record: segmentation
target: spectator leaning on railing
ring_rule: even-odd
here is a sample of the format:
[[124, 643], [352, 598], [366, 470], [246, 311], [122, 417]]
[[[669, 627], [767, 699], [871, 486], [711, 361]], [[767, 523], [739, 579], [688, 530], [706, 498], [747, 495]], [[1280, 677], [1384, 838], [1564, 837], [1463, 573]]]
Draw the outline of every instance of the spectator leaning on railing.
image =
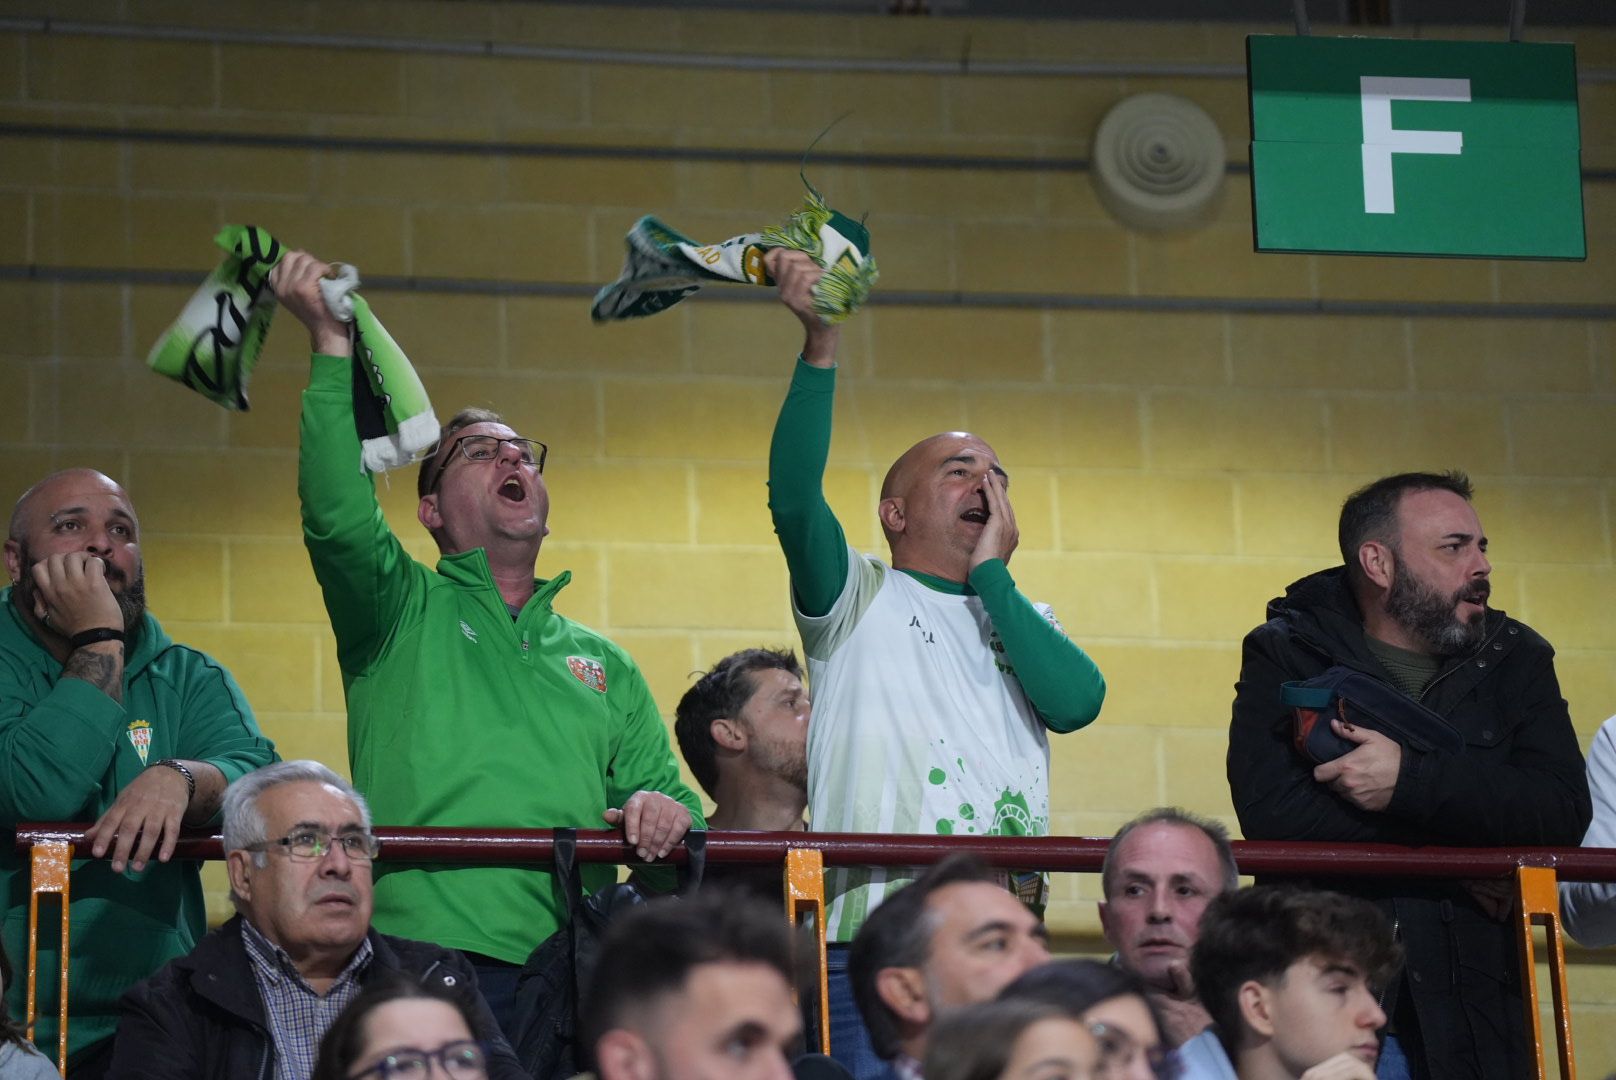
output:
[[[105, 1068], [120, 993], [192, 947], [207, 928], [198, 862], [169, 862], [182, 824], [203, 825], [216, 815], [227, 782], [276, 758], [232, 676], [211, 657], [171, 640], [146, 608], [139, 522], [126, 492], [110, 478], [88, 468], [47, 475], [22, 495], [11, 516], [4, 557], [11, 586], [0, 592], [0, 830], [25, 821], [96, 821], [89, 834], [89, 860], [76, 869], [72, 878], [69, 1050], [74, 1079], [94, 1080]], [[9, 843], [0, 848], [0, 888], [10, 899], [5, 914], [3, 946], [17, 958], [28, 955], [28, 891], [25, 865]], [[58, 956], [51, 934], [40, 934], [38, 1043], [55, 1047]], [[10, 1011], [22, 1016], [25, 998], [21, 984], [6, 987]]]
[[[637, 665], [625, 651], [552, 607], [571, 573], [537, 581], [533, 575], [550, 514], [543, 443], [523, 438], [488, 410], [465, 410], [444, 425], [438, 449], [420, 466], [417, 515], [442, 555], [433, 569], [410, 558], [380, 512], [372, 478], [360, 472], [349, 330], [327, 310], [318, 285], [331, 268], [304, 252], [290, 252], [271, 278], [278, 298], [309, 329], [313, 354], [301, 420], [299, 486], [305, 539], [335, 633], [347, 702], [349, 752], [355, 779], [384, 821], [418, 826], [579, 827], [620, 826], [643, 860], [667, 854], [701, 818], [700, 799], [683, 784], [660, 713]], [[460, 948], [474, 962], [495, 1015], [509, 1024], [520, 965], [560, 924], [554, 876], [546, 868], [383, 867], [376, 888], [377, 924], [387, 930]], [[614, 880], [611, 866], [583, 867], [584, 886], [593, 891]]]

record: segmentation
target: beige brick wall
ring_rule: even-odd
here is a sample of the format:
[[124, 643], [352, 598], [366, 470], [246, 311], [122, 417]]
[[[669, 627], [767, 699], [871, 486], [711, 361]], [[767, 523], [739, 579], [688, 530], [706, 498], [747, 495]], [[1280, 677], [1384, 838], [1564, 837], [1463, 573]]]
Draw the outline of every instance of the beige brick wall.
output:
[[[822, 145], [834, 152], [1080, 158], [1099, 116], [1125, 93], [1164, 88], [1199, 101], [1220, 123], [1234, 161], [1247, 156], [1243, 79], [770, 72], [0, 32], [0, 266], [113, 270], [101, 284], [0, 279], [0, 492], [9, 497], [50, 467], [90, 463], [127, 483], [144, 518], [154, 608], [176, 635], [213, 652], [235, 671], [282, 752], [346, 765], [341, 690], [330, 635], [299, 539], [294, 481], [297, 396], [306, 375], [303, 336], [289, 324], [272, 335], [252, 386], [253, 411], [233, 416], [146, 371], [141, 358], [190, 290], [119, 271], [204, 271], [217, 225], [245, 219], [372, 274], [591, 287], [616, 274], [623, 231], [645, 211], [705, 240], [773, 223], [800, 198], [794, 165], [740, 161], [369, 150], [320, 142], [355, 137], [602, 146], [801, 150], [833, 117], [854, 112]], [[1289, 580], [1334, 560], [1334, 513], [1346, 491], [1384, 471], [1459, 466], [1474, 473], [1496, 564], [1496, 601], [1554, 641], [1574, 719], [1585, 740], [1615, 707], [1616, 336], [1608, 320], [898, 306], [875, 306], [848, 326], [828, 491], [854, 543], [876, 550], [875, 486], [896, 452], [931, 431], [968, 426], [991, 440], [1014, 472], [1023, 541], [1013, 566], [1027, 593], [1048, 600], [1108, 674], [1111, 696], [1097, 725], [1054, 743], [1055, 828], [1101, 835], [1141, 808], [1168, 800], [1233, 821], [1221, 761], [1240, 638]], [[799, 336], [774, 305], [708, 298], [639, 324], [592, 328], [583, 298], [370, 291], [373, 304], [419, 366], [441, 411], [490, 402], [550, 444], [554, 519], [539, 570], [576, 573], [559, 606], [631, 648], [669, 711], [694, 670], [743, 644], [792, 642], [784, 571], [763, 504], [766, 443]], [[1616, 183], [1586, 184], [1590, 259], [1582, 264], [1253, 255], [1246, 178], [1230, 176], [1216, 221], [1166, 238], [1130, 233], [1109, 220], [1082, 172], [838, 165], [812, 167], [813, 180], [844, 210], [868, 211], [886, 289], [1166, 298], [1609, 303], [1616, 286]], [[774, 16], [415, 1], [230, 9], [182, 0], [135, 3], [71, 4], [74, 19], [612, 48], [911, 59], [979, 58], [1240, 63], [1245, 27]], [[1616, 983], [1591, 955], [1573, 968], [1585, 1070], [1616, 1067]], [[310, 146], [231, 148], [153, 139], [21, 135], [22, 125], [313, 137]], [[1616, 82], [1581, 85], [1586, 165], [1616, 166]], [[1051, 921], [1074, 946], [1092, 945], [1094, 880], [1061, 880]], [[413, 476], [383, 482], [386, 511], [418, 556], [430, 548], [413, 519]], [[1616, 66], [1616, 34], [1578, 34], [1583, 66]], [[52, 4], [13, 3], [10, 13], [52, 13]]]

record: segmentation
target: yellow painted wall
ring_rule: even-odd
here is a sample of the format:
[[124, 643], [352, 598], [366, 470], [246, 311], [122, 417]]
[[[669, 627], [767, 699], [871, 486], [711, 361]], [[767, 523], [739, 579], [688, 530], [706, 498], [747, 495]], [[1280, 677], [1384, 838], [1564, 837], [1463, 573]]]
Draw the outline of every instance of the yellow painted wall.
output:
[[[1248, 139], [1243, 78], [808, 73], [438, 55], [389, 50], [0, 31], [0, 267], [111, 271], [94, 282], [0, 278], [0, 498], [56, 466], [93, 464], [127, 484], [144, 521], [152, 606], [172, 632], [230, 665], [283, 753], [346, 765], [341, 688], [322, 607], [300, 543], [294, 485], [297, 395], [305, 376], [304, 336], [290, 323], [270, 336], [246, 415], [229, 414], [144, 369], [143, 356], [192, 286], [137, 283], [123, 270], [203, 273], [217, 225], [247, 220], [370, 274], [597, 286], [617, 273], [622, 233], [646, 211], [705, 241], [775, 223], [800, 197], [795, 166], [709, 160], [217, 146], [159, 138], [23, 134], [23, 126], [573, 145], [797, 150], [848, 109], [826, 152], [1077, 158], [1110, 103], [1144, 89], [1183, 93], [1210, 111], [1240, 162]], [[925, 433], [965, 426], [989, 438], [1013, 472], [1022, 544], [1012, 566], [1028, 595], [1048, 601], [1104, 668], [1112, 689], [1101, 721], [1054, 744], [1055, 830], [1101, 836], [1142, 808], [1171, 801], [1233, 821], [1221, 761], [1240, 638], [1288, 581], [1334, 561], [1335, 510], [1348, 490], [1392, 470], [1461, 467], [1473, 473], [1495, 563], [1495, 602], [1556, 643], [1562, 683], [1584, 741], [1616, 707], [1616, 326], [1609, 320], [878, 306], [849, 323], [828, 490], [854, 544], [876, 551], [875, 488], [893, 456]], [[638, 324], [591, 327], [583, 298], [368, 291], [374, 306], [417, 363], [441, 413], [489, 403], [551, 446], [552, 533], [539, 572], [575, 571], [559, 607], [629, 647], [669, 711], [695, 670], [746, 644], [794, 642], [763, 487], [767, 441], [800, 334], [777, 305], [707, 298]], [[1610, 303], [1616, 292], [1616, 182], [1590, 181], [1585, 265], [1253, 255], [1246, 179], [1231, 175], [1215, 222], [1169, 237], [1132, 234], [1109, 219], [1081, 171], [816, 165], [811, 177], [844, 210], [869, 213], [884, 289], [1170, 298]], [[426, 1], [238, 6], [169, 1], [5, 5], [3, 13], [119, 23], [609, 48], [873, 58], [1241, 63], [1244, 27], [822, 17]], [[1616, 1068], [1616, 979], [1609, 956], [1580, 953], [1574, 971], [1585, 1071]], [[1616, 83], [1581, 85], [1586, 166], [1616, 167]], [[1074, 943], [1092, 945], [1094, 879], [1060, 880], [1051, 922]], [[397, 475], [382, 493], [390, 518], [422, 558], [430, 547], [413, 518], [413, 475]], [[1582, 66], [1616, 68], [1616, 33], [1577, 34]]]

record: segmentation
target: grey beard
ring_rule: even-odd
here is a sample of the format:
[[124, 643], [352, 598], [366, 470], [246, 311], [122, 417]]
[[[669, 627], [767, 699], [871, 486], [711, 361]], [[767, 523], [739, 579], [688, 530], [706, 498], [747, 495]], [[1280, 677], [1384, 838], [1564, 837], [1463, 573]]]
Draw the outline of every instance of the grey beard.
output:
[[1427, 644], [1437, 655], [1452, 656], [1472, 651], [1480, 644], [1485, 634], [1485, 616], [1481, 615], [1468, 622], [1462, 621], [1453, 613], [1456, 605], [1475, 590], [1468, 587], [1446, 597], [1425, 586], [1399, 564], [1394, 573], [1394, 579], [1386, 601], [1386, 613], [1405, 630]]

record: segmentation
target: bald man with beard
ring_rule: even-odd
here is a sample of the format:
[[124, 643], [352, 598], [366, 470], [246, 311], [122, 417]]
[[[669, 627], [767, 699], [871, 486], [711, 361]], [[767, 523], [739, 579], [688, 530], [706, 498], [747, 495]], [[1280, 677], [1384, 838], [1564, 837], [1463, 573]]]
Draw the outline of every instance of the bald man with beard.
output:
[[[821, 270], [803, 253], [775, 250], [766, 257], [783, 303], [803, 324], [806, 339], [770, 445], [770, 510], [791, 574], [793, 609], [807, 660], [816, 713], [809, 731], [809, 812], [813, 830], [901, 833], [1031, 835], [1047, 834], [1049, 810], [1049, 732], [1072, 733], [1097, 717], [1106, 687], [1097, 666], [1065, 633], [1047, 605], [1034, 605], [1017, 589], [1007, 565], [1019, 541], [1007, 471], [988, 442], [969, 432], [945, 432], [921, 441], [901, 455], [885, 476], [877, 511], [890, 551], [890, 562], [852, 550], [824, 497], [822, 483], [830, 439], [839, 332], [813, 312], [812, 290]], [[858, 868], [829, 874], [828, 940], [845, 945], [886, 892], [911, 876]], [[839, 968], [845, 957], [832, 950], [833, 1047], [843, 1047], [856, 1017]], [[1010, 882], [1026, 902], [1041, 908], [1045, 883], [1040, 875], [1024, 874]], [[855, 1054], [843, 1060], [858, 1075], [869, 1075], [880, 1063]]]
[[[13, 511], [4, 548], [10, 587], [0, 591], [0, 796], [0, 829], [26, 821], [94, 821], [87, 854], [95, 857], [75, 870], [71, 898], [70, 1065], [76, 1077], [100, 1076], [116, 1019], [116, 1001], [124, 989], [192, 948], [207, 929], [198, 862], [169, 863], [181, 824], [204, 825], [216, 815], [227, 783], [276, 758], [238, 687], [224, 667], [200, 652], [173, 642], [146, 609], [138, 517], [121, 486], [91, 469], [71, 469], [47, 476], [22, 495]], [[8, 844], [0, 847], [0, 888], [8, 899], [3, 943], [13, 957], [27, 955], [26, 867]], [[50, 925], [40, 937], [40, 1047], [54, 1044], [57, 962]], [[23, 1015], [25, 981], [6, 988], [11, 1015]]]

